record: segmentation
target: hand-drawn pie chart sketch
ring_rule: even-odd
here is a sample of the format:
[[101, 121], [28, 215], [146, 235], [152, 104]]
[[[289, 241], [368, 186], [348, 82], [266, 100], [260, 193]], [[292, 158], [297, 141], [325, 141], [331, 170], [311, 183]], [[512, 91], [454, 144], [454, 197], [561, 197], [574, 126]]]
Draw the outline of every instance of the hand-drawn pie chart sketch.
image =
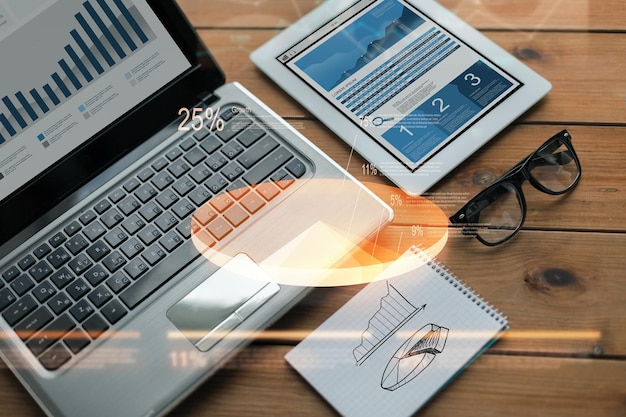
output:
[[392, 391], [408, 383], [416, 377], [429, 366], [432, 362], [444, 349], [448, 334], [449, 329], [432, 323], [429, 323], [422, 327], [400, 346], [388, 363], [383, 373], [381, 384], [381, 388]]
[[361, 342], [357, 347], [353, 349], [353, 355], [356, 361], [356, 365], [360, 366], [373, 353], [401, 327], [420, 311], [426, 307], [426, 304], [418, 308], [412, 304], [392, 285], [387, 282], [387, 294], [380, 299], [380, 307], [374, 315], [369, 320], [367, 329], [361, 335]]

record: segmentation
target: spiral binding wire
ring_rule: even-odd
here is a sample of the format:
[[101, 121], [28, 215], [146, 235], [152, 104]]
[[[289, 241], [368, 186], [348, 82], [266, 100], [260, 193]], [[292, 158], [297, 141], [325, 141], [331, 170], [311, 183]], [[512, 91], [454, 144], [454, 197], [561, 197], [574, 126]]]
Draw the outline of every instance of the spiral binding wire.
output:
[[471, 287], [464, 282], [453, 272], [439, 260], [431, 256], [426, 249], [421, 246], [413, 245], [410, 249], [412, 253], [418, 256], [429, 267], [442, 277], [464, 295], [503, 326], [507, 325], [507, 316], [506, 316], [474, 291]]

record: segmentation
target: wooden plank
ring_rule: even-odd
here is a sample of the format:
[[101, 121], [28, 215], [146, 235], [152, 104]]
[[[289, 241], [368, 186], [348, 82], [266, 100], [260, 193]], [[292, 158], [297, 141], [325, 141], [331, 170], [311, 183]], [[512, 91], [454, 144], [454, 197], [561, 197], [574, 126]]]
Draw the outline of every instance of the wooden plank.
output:
[[[474, 26], [480, 29], [519, 30], [563, 30], [567, 29], [580, 30], [626, 30], [626, 5], [618, 0], [537, 0], [518, 2], [507, 0], [490, 0], [486, 1], [474, 0], [441, 0], [440, 3]], [[240, 0], [235, 2], [226, 0], [214, 0], [208, 3], [204, 0], [177, 0], [195, 26], [205, 28], [211, 27], [277, 28], [285, 28], [319, 4], [319, 0]]]
[[[508, 316], [511, 329], [495, 347], [498, 352], [531, 352], [535, 354], [600, 355], [626, 355], [626, 286], [622, 271], [626, 270], [626, 259], [623, 255], [623, 249], [626, 245], [626, 236], [622, 234], [580, 233], [523, 231], [511, 241], [500, 247], [490, 248], [469, 237], [451, 237], [439, 257], [447, 267], [488, 301]], [[361, 286], [317, 289], [272, 328], [279, 333], [267, 333], [272, 337], [296, 341], [305, 336], [357, 293]], [[395, 247], [398, 243], [394, 242], [388, 246]]]
[[[553, 88], [546, 98], [522, 117], [521, 122], [548, 123], [552, 122], [576, 124], [584, 123], [625, 124], [626, 102], [623, 93], [626, 89], [626, 80], [621, 69], [626, 67], [626, 55], [614, 52], [626, 49], [626, 37], [618, 34], [596, 33], [581, 33], [485, 32], [487, 36], [503, 48], [517, 56], [553, 84]], [[229, 79], [241, 82], [284, 117], [310, 117], [309, 113], [304, 110], [257, 69], [249, 59], [249, 54], [275, 34], [274, 30], [201, 30], [200, 35], [213, 53]]]
[[[569, 417], [606, 416], [622, 416], [626, 398], [626, 362], [618, 360], [555, 358], [485, 354], [480, 357], [422, 409], [420, 416], [429, 417], [463, 415], [469, 417], [501, 416], [504, 409], [512, 416], [544, 415]], [[171, 417], [236, 416], [261, 415], [315, 417], [336, 415], [331, 408], [283, 359], [290, 346], [260, 346], [256, 345], [247, 349], [170, 413]], [[44, 417], [43, 413], [7, 369], [0, 365], [0, 417]]]

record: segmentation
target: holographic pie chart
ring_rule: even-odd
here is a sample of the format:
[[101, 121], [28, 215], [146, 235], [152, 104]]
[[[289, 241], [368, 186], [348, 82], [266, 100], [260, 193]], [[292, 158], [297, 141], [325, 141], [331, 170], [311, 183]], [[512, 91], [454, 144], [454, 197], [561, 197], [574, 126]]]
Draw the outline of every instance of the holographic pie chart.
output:
[[395, 390], [411, 381], [427, 368], [444, 349], [449, 329], [430, 323], [421, 328], [400, 346], [388, 363], [383, 373], [381, 384], [381, 388], [391, 391]]

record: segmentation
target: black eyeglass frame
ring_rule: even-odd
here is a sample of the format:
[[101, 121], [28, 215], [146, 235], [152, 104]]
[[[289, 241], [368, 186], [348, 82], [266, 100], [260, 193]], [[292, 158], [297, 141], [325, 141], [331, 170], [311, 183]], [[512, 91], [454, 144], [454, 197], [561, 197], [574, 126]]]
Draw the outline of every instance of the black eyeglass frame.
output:
[[[497, 179], [485, 189], [477, 194], [466, 203], [453, 215], [449, 219], [453, 226], [462, 227], [462, 233], [466, 235], [473, 235], [482, 243], [488, 246], [495, 246], [507, 241], [516, 235], [523, 226], [527, 211], [527, 205], [522, 185], [527, 179], [535, 189], [550, 195], [561, 195], [568, 192], [578, 184], [582, 173], [581, 165], [572, 143], [571, 136], [567, 130], [562, 130], [545, 142], [533, 152]], [[510, 184], [516, 189], [516, 193], [522, 212], [521, 220], [513, 232], [506, 237], [496, 242], [485, 241], [476, 231], [480, 226], [471, 221], [474, 215], [480, 213], [488, 204], [481, 207], [477, 203], [487, 200], [491, 203], [497, 199], [501, 193], [496, 192], [504, 182]], [[549, 149], [556, 150], [561, 145], [565, 146], [571, 154], [571, 156], [577, 167], [577, 176], [568, 187], [558, 192], [547, 188], [537, 181], [530, 173], [533, 161], [544, 160], [536, 157]], [[477, 207], [472, 210], [472, 204]]]

